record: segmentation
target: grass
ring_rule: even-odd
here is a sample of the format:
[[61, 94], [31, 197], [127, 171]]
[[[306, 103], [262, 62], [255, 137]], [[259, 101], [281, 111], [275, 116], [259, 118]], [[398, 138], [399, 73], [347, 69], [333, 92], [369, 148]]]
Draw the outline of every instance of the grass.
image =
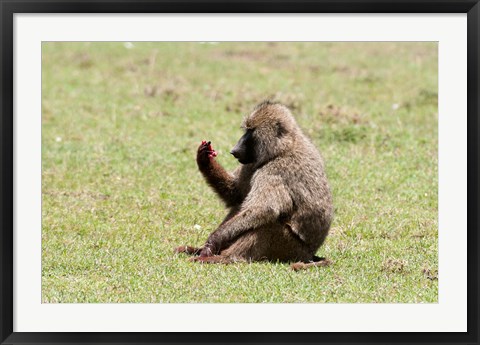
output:
[[[438, 302], [438, 184], [437, 43], [307, 43], [132, 43], [46, 42], [42, 47], [42, 297], [43, 303], [128, 302], [142, 303], [193, 302], [320, 302], [363, 303], [381, 302], [434, 303]], [[286, 264], [268, 262], [230, 265], [204, 265], [188, 262], [186, 256], [173, 254], [173, 248], [182, 244], [201, 245], [225, 215], [224, 207], [202, 179], [194, 159], [197, 147], [202, 139], [211, 140], [219, 154], [218, 161], [230, 170], [238, 163], [227, 153], [241, 135], [240, 122], [253, 106], [266, 98], [273, 98], [290, 106], [299, 123], [323, 154], [334, 195], [335, 217], [329, 237], [317, 253], [334, 261], [332, 266], [293, 273]]]

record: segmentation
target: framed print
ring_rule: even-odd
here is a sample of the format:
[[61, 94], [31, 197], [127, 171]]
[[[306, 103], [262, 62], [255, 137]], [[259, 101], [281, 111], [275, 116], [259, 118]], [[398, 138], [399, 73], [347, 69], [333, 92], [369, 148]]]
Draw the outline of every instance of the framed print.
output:
[[359, 343], [431, 343], [478, 344], [478, 334], [478, 81], [478, 1], [413, 1], [213, 2], [121, 1], [117, 2], [1, 1], [1, 73], [2, 79], [1, 344], [42, 343]]

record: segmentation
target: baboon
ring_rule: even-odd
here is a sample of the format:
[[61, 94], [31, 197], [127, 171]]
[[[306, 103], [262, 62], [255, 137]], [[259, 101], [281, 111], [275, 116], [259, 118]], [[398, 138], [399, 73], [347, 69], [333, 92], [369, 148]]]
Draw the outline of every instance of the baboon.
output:
[[242, 126], [245, 132], [230, 153], [242, 164], [232, 173], [228, 173], [215, 159], [216, 153], [209, 142], [202, 142], [197, 151], [197, 164], [206, 181], [225, 203], [229, 211], [226, 217], [201, 248], [186, 246], [178, 247], [175, 251], [195, 255], [193, 261], [212, 263], [228, 263], [238, 261], [252, 261], [267, 260], [287, 262], [296, 262], [291, 266], [295, 270], [313, 266], [327, 265], [329, 261], [314, 255], [326, 238], [333, 216], [332, 196], [324, 169], [324, 164], [320, 154], [313, 144], [303, 133], [288, 108], [281, 104], [265, 101], [256, 106], [251, 114], [244, 119]]

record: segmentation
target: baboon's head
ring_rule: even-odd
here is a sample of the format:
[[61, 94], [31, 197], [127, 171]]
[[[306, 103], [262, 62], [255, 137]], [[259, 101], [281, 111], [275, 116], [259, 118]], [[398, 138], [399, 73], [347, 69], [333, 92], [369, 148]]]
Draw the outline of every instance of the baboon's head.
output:
[[288, 108], [278, 103], [273, 103], [266, 101], [256, 106], [252, 113], [245, 118], [242, 125], [245, 132], [230, 153], [242, 164], [249, 164], [251, 163], [262, 164], [269, 161], [291, 149], [295, 138], [299, 129], [291, 113]]

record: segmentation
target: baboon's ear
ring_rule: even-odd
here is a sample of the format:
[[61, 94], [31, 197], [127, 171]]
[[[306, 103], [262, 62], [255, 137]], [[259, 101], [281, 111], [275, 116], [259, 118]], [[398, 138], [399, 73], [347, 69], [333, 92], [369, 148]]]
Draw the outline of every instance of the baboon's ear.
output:
[[277, 122], [276, 124], [277, 136], [279, 138], [283, 137], [287, 132], [286, 128], [285, 128], [281, 122]]

